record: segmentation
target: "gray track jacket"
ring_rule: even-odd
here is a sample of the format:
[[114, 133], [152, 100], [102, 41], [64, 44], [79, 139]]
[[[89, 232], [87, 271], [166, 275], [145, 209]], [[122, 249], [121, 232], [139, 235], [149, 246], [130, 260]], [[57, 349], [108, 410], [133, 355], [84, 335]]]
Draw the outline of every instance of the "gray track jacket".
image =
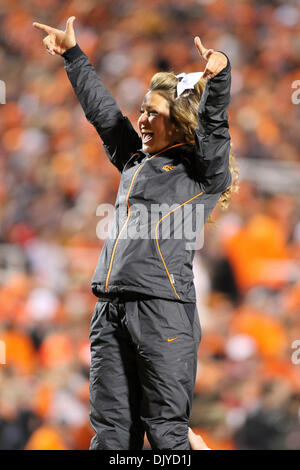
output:
[[227, 65], [214, 79], [208, 79], [199, 105], [198, 120], [194, 144], [178, 143], [154, 155], [143, 153], [141, 139], [127, 118], [123, 116], [115, 100], [103, 85], [91, 63], [77, 44], [63, 54], [67, 74], [88, 121], [93, 124], [101, 138], [108, 157], [121, 173], [121, 178], [115, 206], [115, 217], [111, 230], [100, 255], [92, 281], [92, 290], [97, 297], [126, 293], [135, 293], [186, 302], [196, 301], [192, 267], [192, 263], [196, 247], [195, 243], [208, 217], [222, 194], [231, 184], [231, 174], [229, 167], [230, 140], [227, 109], [230, 101], [231, 68], [229, 60]]

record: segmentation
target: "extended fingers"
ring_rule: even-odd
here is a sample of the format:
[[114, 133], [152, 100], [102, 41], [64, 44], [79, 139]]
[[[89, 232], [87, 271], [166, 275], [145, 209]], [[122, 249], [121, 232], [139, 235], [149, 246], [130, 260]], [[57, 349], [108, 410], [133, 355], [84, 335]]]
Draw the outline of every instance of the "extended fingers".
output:
[[40, 30], [48, 34], [43, 40], [43, 43], [45, 47], [47, 52], [51, 55], [55, 55], [56, 51], [54, 50], [55, 40], [55, 29], [49, 26], [42, 24], [34, 22], [33, 25], [35, 28]]
[[194, 39], [195, 46], [196, 46], [200, 55], [207, 61], [208, 61], [205, 70], [203, 74], [203, 78], [213, 78], [225, 67], [227, 63], [227, 59], [225, 55], [219, 52], [216, 52], [212, 49], [206, 49], [203, 45], [199, 37], [197, 35]]
[[199, 37], [195, 37], [194, 40], [195, 45], [197, 48], [200, 55], [207, 61], [209, 60], [209, 58], [214, 51], [213, 49], [206, 49], [201, 42], [200, 38]]
[[74, 28], [73, 26], [74, 20], [77, 18], [74, 16], [70, 17], [69, 17], [66, 24], [66, 32], [69, 33], [74, 33]]
[[207, 51], [207, 50], [203, 45], [199, 37], [197, 35], [194, 39], [195, 46], [196, 46], [201, 56], [202, 54], [203, 58], [204, 56]]
[[54, 28], [51, 27], [47, 25], [38, 23], [36, 22], [34, 22], [33, 25], [35, 28], [40, 30], [48, 34], [54, 32]]

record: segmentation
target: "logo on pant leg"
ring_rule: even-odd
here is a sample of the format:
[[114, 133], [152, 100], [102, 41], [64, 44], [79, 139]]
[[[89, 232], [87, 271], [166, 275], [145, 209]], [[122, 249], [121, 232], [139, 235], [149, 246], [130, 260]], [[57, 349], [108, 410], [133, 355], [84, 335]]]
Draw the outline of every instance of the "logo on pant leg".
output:
[[179, 337], [176, 336], [175, 338], [170, 338], [172, 339], [168, 338], [168, 342], [170, 342], [175, 340]]

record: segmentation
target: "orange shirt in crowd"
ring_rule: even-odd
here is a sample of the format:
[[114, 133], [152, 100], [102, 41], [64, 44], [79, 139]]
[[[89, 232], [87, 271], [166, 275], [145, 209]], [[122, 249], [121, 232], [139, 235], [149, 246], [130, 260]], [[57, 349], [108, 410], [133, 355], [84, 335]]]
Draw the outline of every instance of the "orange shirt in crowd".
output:
[[249, 219], [245, 226], [232, 237], [226, 241], [225, 247], [228, 258], [233, 268], [237, 283], [241, 290], [244, 291], [256, 285], [262, 285], [274, 288], [280, 287], [285, 281], [287, 276], [287, 267], [284, 261], [288, 261], [288, 252], [285, 240], [285, 233], [284, 229], [278, 221], [266, 215], [258, 214]]
[[288, 339], [287, 334], [280, 320], [267, 314], [264, 312], [246, 305], [236, 311], [231, 320], [230, 325], [231, 332], [248, 335], [256, 341], [258, 351], [264, 358], [280, 358], [284, 353], [288, 345]]
[[0, 339], [4, 342], [6, 351], [6, 363], [11, 367], [16, 367], [19, 374], [33, 374], [35, 370], [36, 364], [36, 355], [34, 347], [32, 342], [29, 336], [25, 333], [19, 331], [13, 330], [6, 330], [1, 334]]
[[31, 436], [27, 444], [26, 445], [25, 450], [69, 450], [60, 435], [60, 432], [56, 429], [50, 426], [44, 425], [37, 429]]

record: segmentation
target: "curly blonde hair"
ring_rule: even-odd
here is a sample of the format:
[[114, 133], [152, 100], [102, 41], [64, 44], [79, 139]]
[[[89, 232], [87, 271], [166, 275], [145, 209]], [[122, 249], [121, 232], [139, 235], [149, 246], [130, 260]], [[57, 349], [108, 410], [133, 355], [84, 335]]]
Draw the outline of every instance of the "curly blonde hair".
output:
[[[173, 72], [158, 72], [152, 77], [148, 92], [154, 91], [158, 93], [168, 101], [170, 112], [170, 118], [184, 137], [184, 141], [191, 144], [194, 143], [195, 133], [197, 127], [198, 109], [199, 104], [206, 85], [206, 79], [202, 78], [198, 81], [193, 89], [186, 90], [177, 98], [177, 85], [179, 80]], [[232, 185], [220, 197], [218, 202], [223, 209], [227, 209], [230, 202], [232, 192], [237, 192], [239, 188], [238, 184], [239, 172], [237, 167], [236, 160], [230, 150], [229, 159], [229, 167], [232, 177]]]

